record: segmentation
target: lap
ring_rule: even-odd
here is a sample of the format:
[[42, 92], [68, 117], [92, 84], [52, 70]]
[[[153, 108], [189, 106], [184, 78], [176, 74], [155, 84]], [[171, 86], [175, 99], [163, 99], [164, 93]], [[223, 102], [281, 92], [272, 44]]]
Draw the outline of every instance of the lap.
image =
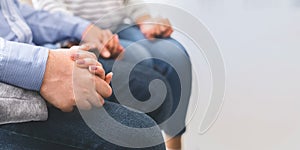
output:
[[[120, 32], [117, 33], [120, 38], [121, 39], [133, 42], [144, 41], [148, 41], [146, 42], [142, 42], [145, 44], [155, 45], [158, 43], [155, 41], [149, 41], [140, 30], [138, 26], [135, 25], [131, 26], [127, 25], [123, 25], [119, 28], [121, 28]], [[170, 37], [171, 38], [163, 38], [159, 40], [173, 44], [179, 48], [180, 49], [185, 51], [185, 49], [182, 45], [181, 43], [174, 39]]]
[[[20, 147], [23, 149], [42, 149], [40, 148], [47, 149], [77, 149], [128, 149], [123, 147], [118, 146], [106, 141], [94, 133], [85, 123], [81, 116], [77, 110], [71, 113], [63, 113], [55, 108], [51, 107], [49, 109], [49, 117], [47, 121], [43, 122], [31, 122], [16, 124], [8, 124], [0, 126], [0, 137], [4, 137], [0, 141], [0, 147], [6, 147], [6, 149], [14, 149]], [[103, 107], [116, 121], [120, 122], [125, 125], [137, 128], [141, 128], [155, 126], [155, 122], [145, 115], [144, 114], [131, 111], [117, 104], [107, 102]], [[118, 129], [113, 129], [108, 126], [100, 126], [108, 130], [116, 130]], [[163, 145], [158, 145], [160, 146], [153, 147], [153, 149], [163, 149]], [[145, 139], [152, 139], [145, 134]], [[152, 132], [159, 132], [159, 129]], [[126, 130], [125, 132], [119, 134], [126, 134]]]

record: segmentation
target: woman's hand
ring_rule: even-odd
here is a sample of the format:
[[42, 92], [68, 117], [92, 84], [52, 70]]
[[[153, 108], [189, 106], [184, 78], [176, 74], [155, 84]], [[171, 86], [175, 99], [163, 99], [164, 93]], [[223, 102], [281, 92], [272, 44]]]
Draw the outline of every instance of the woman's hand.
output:
[[144, 16], [143, 16], [137, 19], [136, 23], [139, 25], [141, 31], [145, 36], [147, 38], [151, 40], [152, 40], [157, 37], [161, 37], [165, 38], [170, 37], [173, 32], [173, 29], [169, 20], [165, 18], [152, 18], [148, 15]]
[[83, 36], [82, 40], [93, 48], [97, 48], [99, 51], [100, 55], [104, 58], [112, 58], [116, 57], [123, 51], [123, 47], [120, 44], [119, 40], [118, 35], [114, 34], [109, 30], [103, 30], [93, 25], [90, 25], [86, 30], [83, 35]]
[[[73, 53], [71, 56], [71, 59], [76, 62], [77, 67], [85, 69], [88, 69], [92, 74], [96, 75], [109, 84], [110, 84], [112, 77], [113, 73], [111, 72], [106, 75], [105, 76], [105, 71], [101, 63], [96, 60], [98, 59], [95, 59], [93, 54], [91, 53], [81, 53], [79, 50], [77, 53]], [[79, 47], [77, 46], [72, 47], [71, 49], [79, 49], [87, 51], [90, 47], [87, 45], [83, 45]]]

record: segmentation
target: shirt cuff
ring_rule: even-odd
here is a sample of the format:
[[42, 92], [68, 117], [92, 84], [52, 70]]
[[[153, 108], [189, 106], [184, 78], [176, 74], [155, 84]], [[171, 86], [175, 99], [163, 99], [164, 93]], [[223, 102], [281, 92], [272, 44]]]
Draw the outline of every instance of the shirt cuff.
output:
[[2, 40], [3, 47], [0, 50], [0, 54], [2, 55], [2, 59], [0, 59], [0, 70], [1, 74], [0, 77], [0, 81], [6, 83], [26, 89], [30, 90], [39, 91], [42, 84], [47, 62], [49, 50], [45, 48], [41, 47], [34, 46], [26, 44]]

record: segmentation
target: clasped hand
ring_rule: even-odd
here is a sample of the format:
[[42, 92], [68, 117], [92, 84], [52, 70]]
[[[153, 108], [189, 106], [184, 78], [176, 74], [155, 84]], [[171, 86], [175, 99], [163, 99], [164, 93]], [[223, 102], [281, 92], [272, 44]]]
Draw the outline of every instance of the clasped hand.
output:
[[82, 46], [80, 47], [72, 47], [70, 50], [66, 49], [54, 50], [50, 50], [47, 63], [43, 82], [41, 86], [40, 93], [44, 97], [46, 101], [65, 112], [69, 112], [72, 111], [74, 106], [76, 106], [81, 109], [91, 109], [92, 106], [101, 107], [104, 103], [104, 98], [108, 97], [112, 94], [112, 90], [109, 84], [112, 78], [112, 73], [105, 75], [105, 72], [101, 64], [98, 62], [96, 57], [93, 53], [87, 52], [89, 46]]

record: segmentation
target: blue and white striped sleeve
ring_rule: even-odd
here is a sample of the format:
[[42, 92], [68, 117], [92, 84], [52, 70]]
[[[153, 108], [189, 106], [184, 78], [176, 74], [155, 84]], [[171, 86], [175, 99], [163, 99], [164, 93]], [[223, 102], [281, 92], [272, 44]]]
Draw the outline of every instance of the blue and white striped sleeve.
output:
[[0, 37], [0, 82], [2, 82], [30, 90], [39, 91], [42, 84], [43, 79], [47, 61], [48, 55], [49, 50], [45, 48], [41, 47], [34, 46], [27, 44], [7, 41]]
[[19, 8], [26, 22], [32, 31], [33, 37], [33, 42], [38, 45], [43, 45], [49, 43], [54, 43], [65, 40], [70, 39], [75, 39], [79, 41], [82, 39], [82, 35], [83, 33], [88, 27], [91, 23], [91, 22], [85, 20], [78, 17], [72, 16], [62, 13], [56, 12], [58, 13], [50, 13], [46, 11], [39, 10], [35, 10], [31, 7], [26, 5], [20, 5]]

